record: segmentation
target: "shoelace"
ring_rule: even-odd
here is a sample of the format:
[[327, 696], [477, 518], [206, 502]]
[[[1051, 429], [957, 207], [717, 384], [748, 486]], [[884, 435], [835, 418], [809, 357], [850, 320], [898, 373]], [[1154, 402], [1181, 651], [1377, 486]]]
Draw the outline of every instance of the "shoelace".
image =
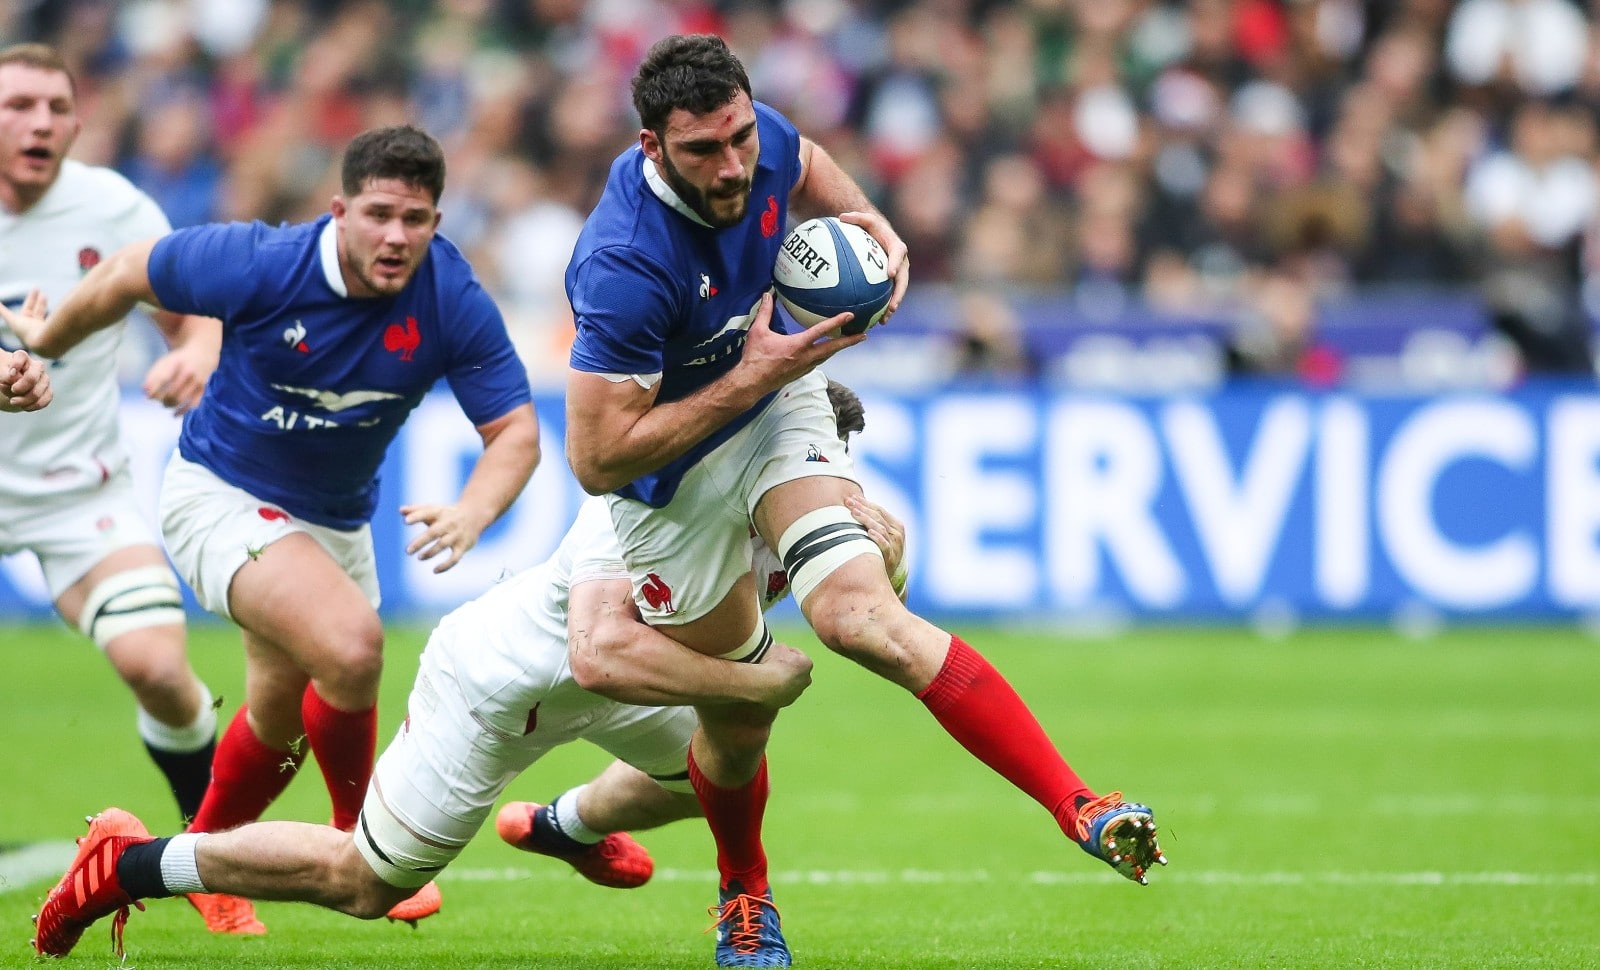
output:
[[[124, 938], [124, 929], [130, 915], [130, 908], [125, 905], [118, 908], [113, 918], [111, 926], [111, 933], [114, 955], [120, 960], [125, 959]], [[135, 901], [131, 904], [140, 911], [145, 911], [146, 907], [142, 901]]]
[[708, 913], [718, 919], [703, 932], [711, 932], [730, 920], [736, 921], [729, 929], [729, 943], [736, 952], [748, 954], [756, 951], [761, 946], [762, 916], [762, 907], [771, 906], [776, 913], [776, 907], [763, 897], [746, 894], [741, 894], [718, 906], [708, 907]]
[[1082, 842], [1088, 838], [1088, 827], [1098, 816], [1122, 803], [1123, 799], [1122, 791], [1114, 791], [1085, 803], [1078, 811], [1074, 821], [1076, 841]]

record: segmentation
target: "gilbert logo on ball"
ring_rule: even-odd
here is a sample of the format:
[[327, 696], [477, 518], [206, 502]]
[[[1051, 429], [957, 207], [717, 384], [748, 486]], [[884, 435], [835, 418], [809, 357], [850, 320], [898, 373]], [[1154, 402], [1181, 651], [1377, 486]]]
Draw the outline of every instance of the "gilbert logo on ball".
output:
[[859, 333], [881, 321], [893, 289], [883, 248], [864, 229], [832, 217], [821, 217], [801, 223], [784, 239], [774, 270], [775, 290], [781, 303], [797, 322], [807, 327], [847, 311], [854, 313], [854, 320], [839, 329], [844, 335]]

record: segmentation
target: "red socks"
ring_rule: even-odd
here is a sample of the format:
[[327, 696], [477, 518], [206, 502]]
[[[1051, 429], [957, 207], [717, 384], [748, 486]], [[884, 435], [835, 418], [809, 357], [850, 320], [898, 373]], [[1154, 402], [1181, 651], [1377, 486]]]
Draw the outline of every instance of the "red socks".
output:
[[959, 638], [952, 635], [950, 649], [936, 678], [917, 695], [948, 733], [969, 752], [1046, 808], [1069, 838], [1075, 833], [1076, 797], [1093, 798], [1093, 793], [1062, 757], [1029, 709], [1002, 675], [988, 661]]
[[211, 769], [211, 781], [199, 809], [187, 830], [193, 832], [223, 831], [257, 819], [293, 778], [303, 760], [303, 753], [275, 750], [258, 739], [248, 724], [247, 707], [241, 707], [218, 742]]
[[375, 755], [377, 724], [375, 705], [361, 711], [348, 712], [332, 707], [308, 683], [302, 699], [302, 717], [308, 742], [324, 777], [332, 805], [332, 825], [346, 831], [352, 830], [356, 824], [371, 774]]
[[767, 860], [761, 841], [761, 828], [769, 792], [767, 763], [764, 756], [755, 776], [741, 788], [730, 789], [717, 787], [701, 773], [691, 749], [688, 759], [689, 779], [699, 801], [718, 848], [717, 862], [723, 889], [736, 880], [746, 894], [759, 895], [769, 890]]

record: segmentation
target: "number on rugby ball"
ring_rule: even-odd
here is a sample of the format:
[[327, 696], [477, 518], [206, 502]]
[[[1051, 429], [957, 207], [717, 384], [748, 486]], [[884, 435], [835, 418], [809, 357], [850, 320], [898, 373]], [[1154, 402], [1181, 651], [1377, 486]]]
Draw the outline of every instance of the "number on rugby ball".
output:
[[894, 285], [888, 276], [886, 252], [864, 229], [833, 217], [821, 217], [801, 223], [785, 238], [774, 269], [776, 295], [795, 320], [807, 327], [847, 311], [854, 313], [854, 319], [839, 329], [842, 334], [857, 334], [882, 321]]

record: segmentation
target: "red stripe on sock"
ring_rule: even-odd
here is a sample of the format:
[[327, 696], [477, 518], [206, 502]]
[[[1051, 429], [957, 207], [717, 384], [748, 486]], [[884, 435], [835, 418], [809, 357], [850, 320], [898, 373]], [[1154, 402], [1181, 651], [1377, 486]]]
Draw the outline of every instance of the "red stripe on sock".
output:
[[258, 738], [249, 726], [247, 707], [241, 707], [218, 742], [212, 764], [211, 780], [199, 809], [187, 830], [193, 832], [210, 832], [221, 831], [257, 820], [271, 802], [284, 790], [299, 768], [304, 756], [292, 751], [271, 748]]
[[377, 723], [375, 705], [360, 711], [344, 711], [330, 705], [308, 684], [303, 695], [302, 714], [308, 743], [322, 773], [328, 790], [332, 807], [332, 826], [348, 831], [355, 826], [370, 778], [375, 754]]
[[950, 648], [940, 672], [928, 686], [917, 694], [944, 729], [968, 751], [1049, 810], [1063, 831], [1071, 836], [1076, 815], [1075, 801], [1078, 796], [1093, 797], [1092, 791], [1069, 766], [1015, 690], [985, 658], [958, 637], [952, 636]]
[[770, 788], [766, 759], [763, 757], [756, 775], [740, 788], [721, 788], [709, 781], [701, 772], [691, 749], [688, 760], [689, 779], [700, 803], [718, 850], [717, 863], [723, 887], [737, 880], [747, 893], [758, 895], [768, 890], [767, 860], [761, 840], [762, 825]]

